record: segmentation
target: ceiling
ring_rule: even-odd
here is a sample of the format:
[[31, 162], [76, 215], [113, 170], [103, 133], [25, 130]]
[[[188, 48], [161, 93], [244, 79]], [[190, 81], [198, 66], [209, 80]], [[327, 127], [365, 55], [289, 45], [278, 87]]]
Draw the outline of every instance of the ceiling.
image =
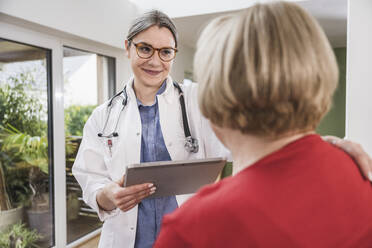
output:
[[[307, 1], [296, 2], [313, 15], [319, 22], [325, 31], [333, 47], [346, 47], [347, 23], [347, 0], [309, 0]], [[211, 13], [207, 14], [173, 18], [178, 30], [180, 43], [191, 48], [195, 48], [197, 39], [202, 29], [209, 21], [218, 16], [239, 11], [243, 9], [243, 8], [236, 10]], [[227, 5], [233, 5], [236, 0], [231, 0], [229, 1], [225, 1]], [[182, 7], [182, 3], [187, 1], [178, 2], [178, 1], [173, 4], [178, 4], [181, 9]]]
[[[150, 1], [146, 0], [128, 0], [135, 5], [140, 12], [142, 12], [154, 9], [158, 9], [162, 11], [168, 15], [172, 18], [187, 17], [191, 16], [208, 14], [221, 12], [232, 11], [247, 8], [258, 2], [271, 2], [277, 0], [232, 0], [228, 1], [224, 0], [213, 0], [213, 2], [206, 0], [189, 0], [185, 1], [163, 0]], [[307, 1], [309, 0], [285, 0], [291, 2], [300, 2]]]
[[34, 60], [41, 60], [46, 58], [46, 50], [31, 46], [18, 43], [12, 42], [6, 40], [0, 39], [0, 63], [5, 63], [21, 61]]

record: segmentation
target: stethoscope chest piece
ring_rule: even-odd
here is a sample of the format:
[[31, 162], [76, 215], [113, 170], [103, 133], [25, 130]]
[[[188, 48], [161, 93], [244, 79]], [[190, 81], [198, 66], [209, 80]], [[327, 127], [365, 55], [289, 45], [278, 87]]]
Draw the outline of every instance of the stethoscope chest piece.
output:
[[187, 151], [191, 153], [197, 153], [199, 149], [198, 140], [190, 136], [187, 136], [185, 142], [185, 146], [184, 144], [186, 151]]

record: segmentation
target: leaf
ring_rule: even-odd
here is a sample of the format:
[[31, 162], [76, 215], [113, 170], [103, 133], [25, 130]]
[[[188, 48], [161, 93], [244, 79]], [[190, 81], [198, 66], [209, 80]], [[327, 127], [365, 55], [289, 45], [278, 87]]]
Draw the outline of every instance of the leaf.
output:
[[3, 142], [2, 151], [13, 153], [17, 155], [30, 166], [39, 167], [44, 173], [48, 174], [48, 160], [49, 162], [48, 154], [48, 150], [47, 137], [33, 136], [23, 133], [22, 133], [14, 127], [10, 129], [4, 129], [8, 133], [3, 135]]

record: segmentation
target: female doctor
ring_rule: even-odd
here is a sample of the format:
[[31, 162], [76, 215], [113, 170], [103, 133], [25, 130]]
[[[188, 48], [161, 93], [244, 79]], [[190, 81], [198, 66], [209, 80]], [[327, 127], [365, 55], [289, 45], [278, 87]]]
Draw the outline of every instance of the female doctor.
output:
[[[99, 247], [109, 248], [140, 247], [152, 247], [160, 229], [162, 217], [179, 206], [186, 200], [186, 196], [178, 196], [149, 199], [144, 199], [157, 190], [151, 182], [123, 188], [123, 176], [126, 165], [155, 161], [195, 159], [199, 158], [227, 156], [228, 152], [221, 144], [211, 130], [208, 122], [201, 116], [197, 103], [197, 86], [193, 84], [176, 84], [169, 75], [177, 50], [177, 34], [175, 26], [168, 16], [158, 11], [151, 11], [136, 19], [130, 29], [125, 44], [127, 55], [131, 62], [131, 66], [134, 76], [128, 82], [123, 91], [110, 100], [95, 109], [84, 128], [82, 141], [73, 168], [73, 173], [82, 188], [84, 201], [96, 211], [100, 219], [104, 222]], [[369, 157], [359, 146], [347, 141], [345, 142], [336, 138], [328, 137], [329, 141], [355, 155], [365, 175], [371, 170], [372, 164]]]
[[73, 173], [82, 188], [84, 201], [97, 211], [99, 218], [104, 222], [99, 247], [152, 247], [158, 233], [163, 215], [172, 211], [186, 200], [186, 196], [177, 196], [152, 199], [143, 199], [155, 192], [156, 188], [149, 183], [128, 187], [123, 187], [123, 176], [126, 165], [157, 161], [194, 159], [210, 157], [226, 156], [228, 153], [215, 136], [206, 120], [201, 116], [197, 103], [197, 89], [196, 84], [177, 85], [169, 75], [177, 50], [177, 35], [175, 26], [168, 16], [158, 11], [152, 11], [136, 19], [130, 29], [125, 44], [127, 55], [130, 60], [134, 76], [128, 82], [123, 91], [111, 100], [96, 108], [84, 127], [83, 137], [73, 169]]

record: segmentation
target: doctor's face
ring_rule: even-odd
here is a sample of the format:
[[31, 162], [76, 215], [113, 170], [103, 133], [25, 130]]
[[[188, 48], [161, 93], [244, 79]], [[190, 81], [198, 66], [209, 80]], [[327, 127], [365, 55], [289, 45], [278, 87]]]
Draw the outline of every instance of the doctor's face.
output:
[[[145, 45], [149, 45], [156, 49], [157, 48], [175, 48], [175, 41], [172, 34], [169, 29], [163, 27], [159, 28], [158, 26], [153, 26], [136, 35], [133, 39], [129, 47], [126, 40], [126, 45], [128, 57], [131, 62], [131, 66], [134, 76], [135, 84], [140, 84], [146, 87], [160, 87], [162, 83], [169, 74], [173, 63], [173, 60], [166, 62], [160, 59], [159, 54], [159, 50], [155, 51], [153, 55], [149, 58], [141, 58], [137, 53], [135, 44]], [[167, 56], [166, 54], [167, 50], [163, 52], [162, 57]], [[146, 52], [146, 47], [143, 48], [139, 47], [141, 49]]]

